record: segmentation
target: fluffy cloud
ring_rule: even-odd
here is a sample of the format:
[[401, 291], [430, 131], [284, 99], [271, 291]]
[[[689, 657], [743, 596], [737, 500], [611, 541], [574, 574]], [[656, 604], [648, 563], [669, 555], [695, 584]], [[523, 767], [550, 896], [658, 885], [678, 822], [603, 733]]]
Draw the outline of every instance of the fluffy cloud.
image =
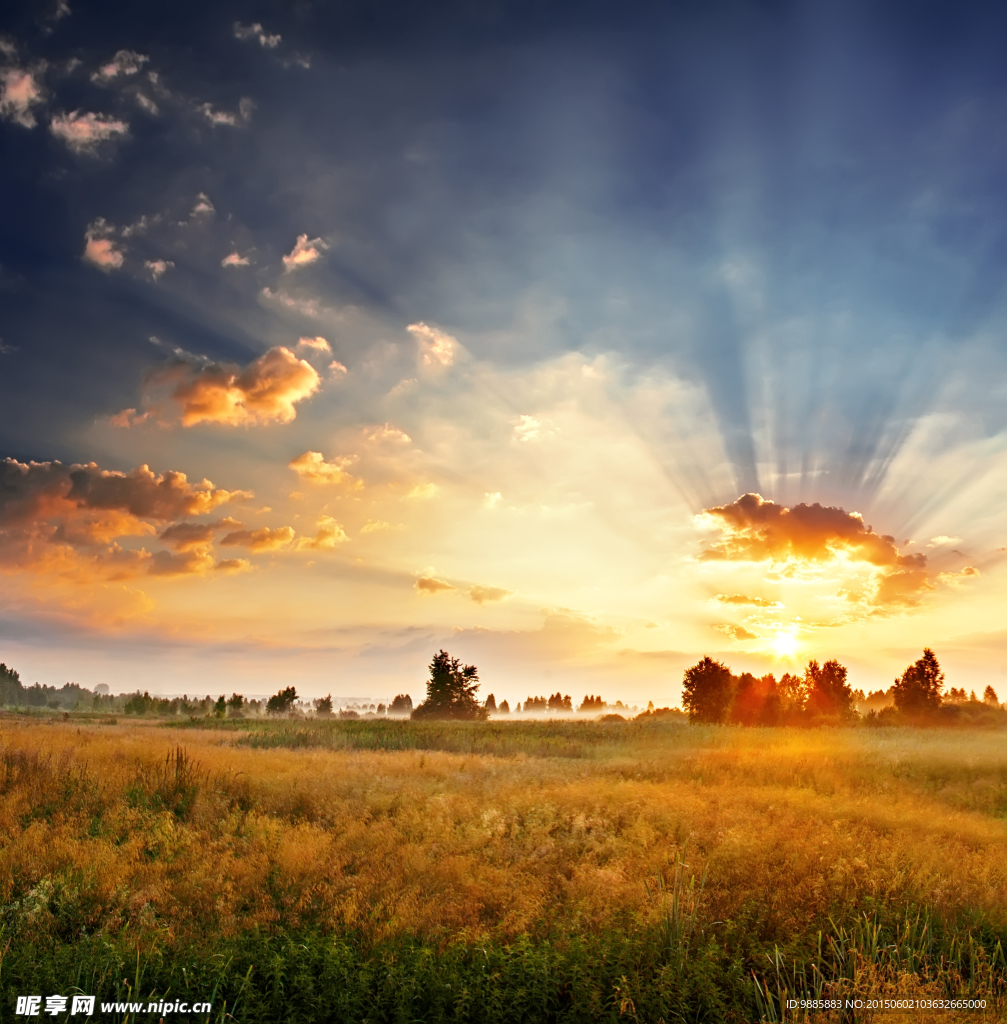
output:
[[424, 576], [417, 579], [415, 583], [415, 587], [418, 592], [422, 594], [435, 594], [439, 592], [456, 590], [457, 588], [447, 582], [428, 576]]
[[297, 238], [294, 248], [287, 254], [282, 257], [285, 272], [291, 272], [299, 268], [310, 264], [320, 259], [323, 251], [330, 247], [320, 238], [309, 240], [307, 234], [301, 234]]
[[219, 542], [222, 547], [229, 546], [244, 547], [253, 552], [270, 551], [288, 547], [294, 539], [295, 531], [290, 527], [285, 526], [272, 529], [264, 527], [256, 530], [238, 530], [228, 534]]
[[241, 256], [238, 252], [232, 252], [221, 260], [221, 267], [227, 267], [248, 266], [250, 262], [249, 258]]
[[736, 561], [784, 561], [791, 559], [819, 562], [831, 561], [841, 554], [852, 560], [866, 562], [877, 567], [907, 567], [922, 569], [927, 563], [924, 555], [900, 555], [892, 536], [878, 534], [865, 525], [859, 513], [849, 513], [840, 508], [801, 504], [789, 509], [750, 493], [727, 505], [707, 509], [703, 514], [723, 529], [721, 539], [703, 551], [703, 559], [722, 559]]
[[433, 483], [415, 484], [405, 495], [405, 498], [413, 500], [427, 500], [436, 496], [439, 490], [436, 484]]
[[280, 34], [268, 34], [260, 23], [255, 23], [245, 26], [238, 22], [234, 23], [234, 37], [242, 41], [257, 40], [263, 48], [272, 49], [276, 48], [283, 38]]
[[784, 606], [779, 602], [767, 599], [739, 594], [730, 595], [718, 594], [715, 599], [722, 603], [731, 605], [750, 606], [768, 608], [780, 608]]
[[92, 76], [92, 81], [99, 82], [108, 82], [120, 76], [130, 76], [139, 72], [144, 64], [149, 61], [149, 57], [130, 50], [123, 49], [117, 52], [111, 61], [100, 67]]
[[245, 97], [240, 100], [238, 112], [234, 113], [215, 109], [211, 103], [203, 103], [198, 108], [209, 123], [216, 126], [235, 126], [241, 123], [249, 123], [255, 105], [250, 98]]
[[16, 67], [10, 67], [0, 70], [0, 116], [27, 128], [35, 127], [36, 121], [31, 108], [42, 101], [42, 90], [32, 71]]
[[[0, 563], [10, 567], [50, 571], [64, 579], [119, 580], [133, 577], [145, 570], [157, 576], [201, 572], [211, 565], [205, 530], [194, 524], [179, 524], [173, 534], [171, 526], [161, 535], [186, 558], [173, 559], [166, 551], [153, 556], [145, 550], [125, 550], [116, 542], [117, 538], [154, 536], [157, 525], [180, 517], [202, 515], [231, 500], [252, 497], [247, 492], [222, 490], [207, 480], [193, 485], [182, 472], [153, 473], [146, 464], [129, 473], [104, 470], [93, 463], [67, 466], [59, 462], [22, 463], [10, 458], [0, 461]], [[232, 520], [223, 520], [211, 526], [241, 525]]]
[[418, 322], [407, 326], [407, 330], [416, 338], [420, 346], [422, 364], [429, 367], [444, 367], [452, 365], [456, 358], [458, 347], [457, 339], [423, 322]]
[[298, 348], [305, 348], [325, 354], [331, 355], [332, 351], [329, 342], [324, 337], [318, 336], [313, 338], [307, 337], [301, 337], [298, 342]]
[[[746, 494], [733, 503], [707, 509], [700, 518], [720, 528], [720, 538], [706, 547], [700, 557], [705, 560], [740, 562], [770, 562], [795, 566], [830, 566], [840, 574], [858, 571], [870, 573], [872, 582], [863, 590], [863, 584], [844, 587], [839, 590], [850, 601], [876, 607], [917, 605], [925, 593], [935, 588], [924, 554], [900, 555], [894, 537], [875, 533], [858, 513], [850, 513], [840, 508], [803, 504], [788, 508], [766, 500], [757, 494]], [[727, 603], [760, 605], [761, 601], [736, 595], [730, 599], [720, 595], [717, 599]]]
[[748, 640], [761, 639], [758, 635], [739, 625], [729, 624], [721, 624], [714, 626], [715, 629], [736, 640], [744, 641]]
[[332, 550], [349, 539], [340, 524], [330, 516], [323, 516], [318, 523], [318, 532], [314, 538], [303, 537], [298, 540], [297, 549]]
[[89, 112], [83, 114], [76, 110], [68, 114], [54, 116], [50, 122], [50, 131], [57, 137], [63, 140], [74, 153], [93, 153], [101, 141], [128, 136], [128, 124], [123, 121]]
[[106, 272], [122, 267], [124, 260], [124, 252], [110, 236], [114, 230], [113, 226], [108, 224], [103, 218], [99, 218], [88, 226], [85, 236], [85, 247], [82, 258]]
[[140, 416], [132, 416], [126, 409], [111, 420], [117, 426], [129, 426], [153, 417], [164, 426], [176, 421], [187, 427], [206, 422], [236, 426], [274, 422], [287, 423], [296, 418], [295, 404], [315, 394], [320, 384], [320, 376], [314, 368], [285, 347], [274, 347], [244, 368], [229, 364], [204, 363], [183, 355], [175, 362], [150, 373], [145, 383], [145, 400], [150, 409]]
[[497, 587], [475, 585], [470, 588], [468, 592], [469, 597], [477, 604], [482, 605], [487, 602], [499, 601], [513, 595], [513, 591]]
[[327, 463], [320, 452], [307, 451], [289, 463], [289, 468], [293, 469], [303, 480], [317, 483], [330, 484], [351, 484], [359, 487], [362, 483], [346, 472], [346, 466], [352, 463], [353, 459], [349, 458], [339, 458]]

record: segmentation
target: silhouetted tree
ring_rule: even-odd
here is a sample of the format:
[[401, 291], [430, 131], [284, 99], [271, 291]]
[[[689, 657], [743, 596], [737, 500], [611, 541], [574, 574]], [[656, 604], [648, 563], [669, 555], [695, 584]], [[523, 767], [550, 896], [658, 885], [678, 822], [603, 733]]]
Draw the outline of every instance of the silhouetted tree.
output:
[[318, 717], [331, 717], [333, 713], [333, 707], [331, 693], [325, 697], [316, 699], [313, 702], [315, 712]]
[[896, 680], [893, 688], [895, 705], [899, 712], [912, 716], [928, 715], [936, 711], [942, 703], [942, 690], [945, 677], [932, 650], [925, 647], [922, 657], [904, 671], [901, 677]]
[[497, 710], [497, 714], [510, 714], [510, 707], [508, 702], [505, 698], [500, 704]]
[[987, 685], [983, 694], [983, 703], [991, 706], [997, 708], [999, 707], [999, 702], [997, 694], [991, 685]]
[[689, 714], [690, 721], [705, 723], [718, 723], [726, 720], [733, 695], [734, 683], [733, 677], [729, 669], [721, 663], [707, 657], [685, 671], [683, 683], [682, 705]]
[[815, 659], [810, 662], [805, 672], [805, 681], [807, 689], [806, 712], [812, 719], [827, 718], [848, 719], [854, 717], [853, 700], [853, 691], [847, 683], [847, 669], [833, 658], [820, 667]]
[[214, 706], [214, 713], [217, 718], [225, 718], [227, 707], [227, 700], [224, 695], [220, 695]]
[[409, 715], [414, 707], [410, 695], [406, 694], [400, 694], [395, 696], [388, 710], [389, 714], [394, 715]]
[[547, 709], [551, 711], [572, 711], [572, 702], [569, 695], [564, 696], [559, 691], [555, 694], [549, 696], [548, 700]]
[[487, 717], [487, 710], [479, 704], [475, 696], [478, 685], [478, 672], [474, 665], [463, 666], [459, 659], [451, 657], [443, 648], [434, 657], [429, 667], [430, 675], [427, 684], [427, 698], [411, 714], [414, 719], [429, 718], [483, 720]]
[[493, 713], [497, 711], [497, 707], [494, 694], [489, 694], [484, 703], [484, 707], [487, 713]]
[[267, 713], [275, 715], [289, 713], [297, 699], [297, 695], [295, 687], [291, 686], [280, 691], [268, 699], [266, 706]]

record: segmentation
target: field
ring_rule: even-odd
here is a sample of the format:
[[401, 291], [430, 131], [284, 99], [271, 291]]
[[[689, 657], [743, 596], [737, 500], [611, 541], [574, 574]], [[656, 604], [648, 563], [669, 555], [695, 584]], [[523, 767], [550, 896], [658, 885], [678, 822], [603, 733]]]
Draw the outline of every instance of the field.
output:
[[[455, 723], [363, 722], [231, 722], [159, 723], [7, 715], [0, 719], [0, 879], [3, 914], [0, 1005], [10, 1014], [16, 994], [78, 991], [109, 999], [213, 998], [212, 1020], [265, 1021], [732, 1021], [798, 1019], [788, 998], [861, 998], [862, 1010], [817, 1014], [818, 1020], [1003, 1020], [1007, 937], [1007, 747], [1003, 732], [855, 728], [810, 730], [698, 727], [663, 721]], [[986, 1010], [900, 1014], [870, 1008], [870, 999], [953, 997], [985, 999]]]

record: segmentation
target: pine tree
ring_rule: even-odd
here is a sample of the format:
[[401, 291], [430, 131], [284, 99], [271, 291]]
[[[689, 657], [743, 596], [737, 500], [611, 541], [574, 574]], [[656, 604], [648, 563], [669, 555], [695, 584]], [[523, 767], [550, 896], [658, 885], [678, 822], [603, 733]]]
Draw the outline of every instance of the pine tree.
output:
[[487, 710], [478, 703], [475, 693], [478, 688], [478, 672], [474, 665], [462, 666], [460, 660], [452, 657], [442, 649], [434, 657], [430, 665], [426, 700], [413, 711], [412, 719], [431, 718], [477, 720], [486, 720]]

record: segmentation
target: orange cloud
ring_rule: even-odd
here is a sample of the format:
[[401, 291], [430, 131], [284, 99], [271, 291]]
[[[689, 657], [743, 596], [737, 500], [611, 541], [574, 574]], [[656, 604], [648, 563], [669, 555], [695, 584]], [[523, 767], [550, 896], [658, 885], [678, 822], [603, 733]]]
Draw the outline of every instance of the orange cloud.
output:
[[52, 134], [64, 141], [74, 153], [93, 153], [99, 143], [117, 137], [123, 137], [129, 134], [127, 123], [110, 117], [106, 117], [90, 112], [82, 114], [76, 110], [68, 114], [54, 116], [49, 123]]
[[301, 337], [298, 342], [298, 347], [302, 347], [317, 351], [331, 356], [332, 352], [329, 342], [323, 336], [317, 336], [313, 338], [307, 337]]
[[419, 593], [435, 594], [439, 592], [456, 590], [457, 588], [450, 584], [441, 580], [431, 577], [424, 576], [416, 580], [415, 587]]
[[820, 562], [832, 560], [841, 553], [852, 559], [880, 567], [895, 566], [922, 569], [926, 563], [925, 555], [900, 555], [892, 536], [875, 534], [858, 513], [849, 513], [840, 508], [801, 504], [789, 509], [750, 492], [731, 504], [707, 509], [704, 514], [716, 521], [723, 531], [721, 539], [703, 552], [703, 559], [722, 559], [736, 561], [785, 561], [791, 558]]
[[298, 550], [306, 549], [325, 550], [332, 550], [349, 539], [340, 524], [330, 517], [324, 515], [318, 522], [319, 530], [314, 538], [303, 537], [299, 539], [297, 546]]
[[291, 272], [303, 266], [308, 265], [320, 259], [323, 251], [330, 247], [320, 238], [309, 240], [306, 233], [298, 236], [294, 247], [291, 252], [282, 257], [285, 272]]
[[13, 121], [23, 127], [32, 128], [37, 123], [30, 107], [42, 101], [42, 89], [31, 70], [14, 67], [9, 67], [0, 71], [0, 116]]
[[159, 539], [179, 552], [185, 552], [194, 550], [199, 547], [212, 543], [216, 531], [222, 529], [234, 529], [241, 528], [242, 524], [236, 520], [226, 516], [224, 519], [204, 524], [183, 522], [172, 525], [161, 532]]
[[277, 550], [289, 546], [294, 539], [295, 531], [290, 527], [285, 526], [272, 529], [263, 527], [257, 530], [238, 530], [226, 535], [220, 542], [220, 546], [238, 546], [247, 548], [254, 552]]
[[440, 366], [444, 367], [452, 365], [456, 357], [458, 345], [457, 340], [439, 329], [429, 326], [423, 322], [419, 322], [408, 325], [407, 329], [419, 342], [421, 349], [422, 364], [433, 367]]
[[231, 364], [199, 363], [184, 357], [170, 365], [150, 372], [145, 383], [145, 402], [150, 408], [138, 417], [133, 410], [124, 410], [110, 419], [113, 425], [131, 427], [153, 416], [162, 426], [178, 421], [187, 428], [205, 422], [235, 426], [275, 422], [286, 423], [296, 419], [295, 405], [313, 395], [320, 387], [320, 376], [314, 368], [285, 347], [280, 346], [270, 349], [243, 369]]
[[477, 585], [469, 588], [468, 595], [477, 604], [482, 605], [487, 602], [499, 601], [511, 596], [514, 592], [503, 588]]
[[751, 597], [739, 594], [731, 595], [718, 594], [715, 599], [720, 602], [733, 605], [741, 605], [770, 608], [781, 608], [784, 606], [780, 602], [758, 597]]
[[110, 236], [115, 230], [114, 226], [109, 224], [102, 218], [98, 218], [89, 225], [85, 235], [85, 248], [82, 258], [103, 270], [107, 272], [121, 267], [124, 261], [124, 253]]
[[302, 479], [315, 483], [330, 484], [339, 484], [346, 483], [361, 487], [361, 482], [347, 473], [345, 467], [353, 462], [352, 458], [345, 457], [336, 459], [331, 462], [326, 462], [322, 454], [318, 452], [308, 451], [297, 457], [289, 463], [289, 468], [293, 469]]

